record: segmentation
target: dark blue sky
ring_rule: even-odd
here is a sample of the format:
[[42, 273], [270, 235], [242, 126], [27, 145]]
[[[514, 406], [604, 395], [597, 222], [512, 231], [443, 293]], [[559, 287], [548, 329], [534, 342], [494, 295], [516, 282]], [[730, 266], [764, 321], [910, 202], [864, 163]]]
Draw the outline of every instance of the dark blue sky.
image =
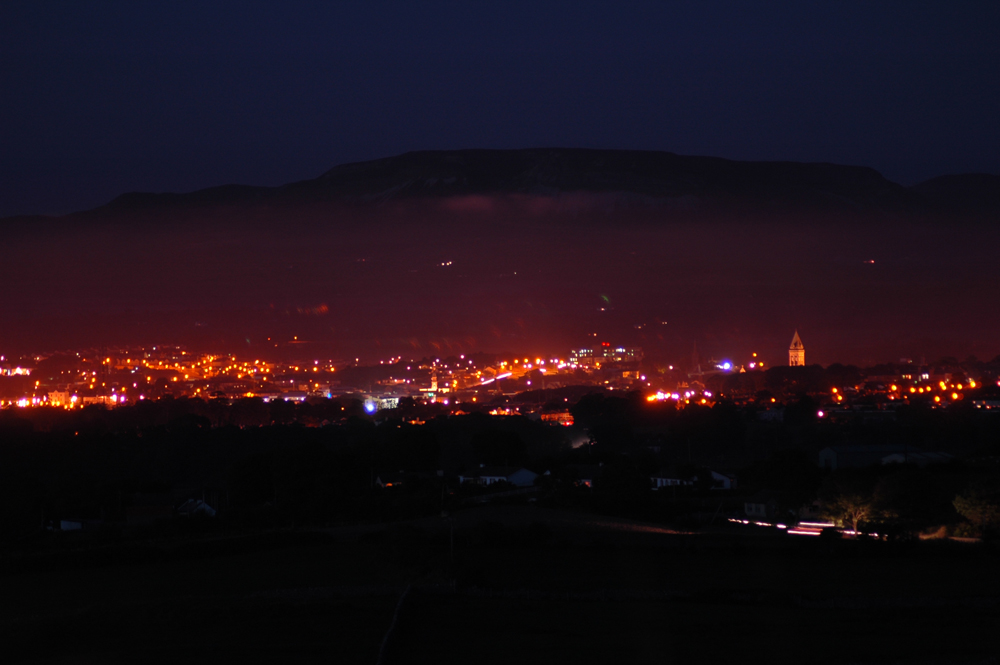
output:
[[272, 185], [316, 176], [334, 165], [420, 149], [555, 146], [651, 149], [743, 159], [821, 161], [869, 165], [904, 185], [949, 172], [1000, 172], [1000, 3], [976, 2], [566, 2], [445, 3], [49, 2], [0, 3], [0, 214], [59, 213], [92, 207], [126, 191], [184, 191], [231, 182]]

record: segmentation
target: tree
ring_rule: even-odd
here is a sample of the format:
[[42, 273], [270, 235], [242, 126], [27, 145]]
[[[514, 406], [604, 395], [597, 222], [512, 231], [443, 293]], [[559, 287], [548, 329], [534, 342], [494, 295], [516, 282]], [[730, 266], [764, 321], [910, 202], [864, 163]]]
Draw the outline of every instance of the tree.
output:
[[874, 490], [875, 482], [873, 475], [865, 470], [855, 469], [846, 469], [833, 472], [827, 478], [820, 490], [820, 497], [824, 516], [844, 526], [850, 525], [852, 531], [859, 532], [863, 523], [876, 519], [880, 513], [876, 502]]
[[966, 519], [984, 535], [987, 531], [1000, 527], [1000, 492], [995, 484], [972, 487], [955, 498], [953, 504], [957, 512]]
[[794, 427], [804, 427], [815, 424], [818, 418], [819, 404], [816, 400], [806, 394], [800, 394], [797, 400], [788, 404], [785, 409], [784, 416], [784, 424]]
[[933, 475], [927, 471], [922, 469], [904, 467], [881, 478], [876, 485], [874, 492], [881, 518], [892, 533], [913, 533], [923, 528], [944, 523], [952, 516], [947, 499]]
[[862, 374], [859, 368], [853, 365], [843, 365], [839, 363], [834, 363], [826, 368], [825, 373], [827, 383], [832, 387], [838, 387], [855, 386], [861, 383], [862, 379]]
[[765, 380], [767, 389], [779, 393], [788, 394], [824, 392], [828, 389], [825, 372], [820, 365], [800, 366], [786, 366], [778, 365], [765, 370]]
[[527, 451], [525, 443], [517, 433], [490, 428], [480, 432], [473, 436], [471, 444], [480, 464], [502, 466], [519, 466], [527, 463]]

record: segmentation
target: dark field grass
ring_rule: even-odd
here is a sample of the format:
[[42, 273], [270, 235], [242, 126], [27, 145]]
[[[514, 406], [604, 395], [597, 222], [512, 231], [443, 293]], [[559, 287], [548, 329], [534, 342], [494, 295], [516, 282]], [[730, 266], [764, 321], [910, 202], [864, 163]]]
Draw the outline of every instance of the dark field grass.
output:
[[803, 609], [790, 604], [730, 602], [723, 599], [713, 602], [527, 599], [429, 595], [418, 593], [408, 600], [392, 645], [393, 662], [476, 663], [711, 663], [734, 662], [786, 663], [990, 663], [1000, 648], [1000, 615], [995, 608], [987, 613], [971, 608]]
[[408, 572], [383, 557], [372, 558], [367, 551], [325, 539], [290, 538], [287, 546], [252, 541], [240, 544], [251, 551], [240, 552], [192, 547], [164, 553], [152, 560], [128, 564], [73, 566], [60, 565], [55, 570], [6, 575], [0, 579], [6, 612], [2, 627], [11, 662], [117, 663], [302, 662], [374, 662]]
[[188, 539], [106, 545], [91, 542], [4, 558], [0, 581], [4, 609], [0, 625], [7, 662], [102, 663], [311, 662], [374, 663], [401, 591], [412, 583], [386, 654], [388, 663], [610, 662], [927, 663], [995, 663], [1000, 646], [1000, 557], [984, 546], [942, 542], [911, 543], [831, 542], [741, 530], [686, 535], [628, 521], [522, 507], [492, 508], [455, 515], [454, 561], [449, 554], [449, 521], [438, 518], [402, 525]]

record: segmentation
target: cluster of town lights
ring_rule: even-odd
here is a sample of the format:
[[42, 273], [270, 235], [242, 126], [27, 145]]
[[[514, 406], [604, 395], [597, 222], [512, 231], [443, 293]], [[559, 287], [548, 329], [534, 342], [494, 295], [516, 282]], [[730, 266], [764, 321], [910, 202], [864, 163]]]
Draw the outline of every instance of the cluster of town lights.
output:
[[[57, 388], [44, 396], [40, 381], [34, 381], [34, 389], [0, 403], [0, 407], [50, 406], [71, 409], [90, 404], [119, 405], [143, 400], [143, 382], [159, 386], [165, 381], [175, 396], [180, 390], [191, 396], [219, 395], [208, 380], [229, 381], [224, 393], [267, 398], [287, 383], [297, 385], [296, 395], [321, 394], [322, 373], [334, 373], [334, 360], [312, 360], [299, 365], [271, 363], [263, 360], [238, 360], [234, 354], [191, 354], [176, 347], [160, 347], [158, 359], [144, 349], [138, 354], [126, 350], [96, 355], [75, 353], [84, 367], [64, 372], [71, 376], [58, 379]], [[600, 347], [576, 350], [566, 359], [523, 356], [481, 365], [462, 354], [460, 360], [431, 358], [419, 365], [404, 363], [401, 355], [379, 360], [378, 364], [405, 367], [406, 373], [378, 383], [387, 385], [387, 391], [422, 381], [423, 374], [414, 379], [413, 370], [430, 372], [430, 387], [418, 389], [434, 401], [444, 393], [473, 391], [492, 384], [491, 391], [509, 385], [500, 381], [511, 378], [511, 388], [541, 383], [542, 388], [563, 382], [562, 371], [601, 369], [601, 359], [613, 363], [612, 355], [641, 357], [641, 349], [627, 349], [602, 342]], [[963, 377], [933, 382], [927, 372], [918, 376], [902, 375], [886, 390], [884, 383], [873, 390], [898, 403], [919, 397], [943, 405], [973, 397], [967, 391], [977, 388], [977, 381]], [[645, 397], [649, 403], [673, 401], [679, 404], [714, 404], [713, 392], [685, 389], [657, 390], [655, 379], [635, 371], [622, 372], [623, 380], [638, 380], [645, 389], [658, 391]], [[707, 374], [744, 372], [742, 364], [725, 359], [711, 362]], [[831, 401], [840, 405], [852, 394], [869, 387], [831, 388]], [[25, 376], [33, 374], [32, 368], [6, 365], [0, 368], [1, 376]], [[750, 370], [765, 366], [753, 352]], [[975, 402], [978, 408], [996, 408], [995, 404]], [[609, 390], [616, 389], [609, 379], [604, 382]], [[819, 412], [819, 418], [836, 411]]]
[[[43, 406], [61, 408], [68, 410], [84, 405], [84, 400], [77, 394], [69, 396], [64, 400], [54, 399], [47, 396], [40, 397], [36, 396], [30, 398], [26, 397], [7, 401], [0, 400], [0, 406], [12, 406], [20, 408], [37, 407]], [[100, 403], [108, 405], [124, 405], [127, 401], [126, 394], [116, 394], [88, 398], [89, 403]], [[144, 396], [140, 395], [138, 399], [143, 400]]]
[[[935, 386], [931, 385], [924, 386], [916, 385], [912, 385], [907, 389], [903, 389], [899, 386], [895, 384], [891, 384], [889, 388], [889, 399], [894, 400], [898, 398], [907, 399], [912, 395], [932, 395], [935, 390]], [[967, 384], [959, 383], [949, 385], [944, 381], [939, 381], [936, 387], [943, 395], [944, 399], [950, 398], [953, 402], [962, 399], [965, 388], [973, 389], [977, 387], [976, 380], [969, 380]], [[942, 395], [934, 395], [933, 399], [935, 403], [942, 403]]]
[[699, 394], [695, 391], [686, 391], [682, 393], [674, 392], [667, 392], [659, 391], [654, 394], [650, 395], [646, 398], [648, 402], [666, 401], [667, 400], [679, 401], [683, 400], [687, 404], [693, 399], [705, 405], [713, 396], [712, 392], [706, 391], [702, 392], [699, 401]]

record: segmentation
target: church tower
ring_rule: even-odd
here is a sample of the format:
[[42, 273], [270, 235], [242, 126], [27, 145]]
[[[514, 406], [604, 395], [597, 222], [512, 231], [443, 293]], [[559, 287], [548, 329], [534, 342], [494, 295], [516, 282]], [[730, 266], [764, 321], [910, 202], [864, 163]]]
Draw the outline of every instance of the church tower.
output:
[[805, 366], [805, 353], [804, 346], [796, 329], [789, 349], [789, 366]]

